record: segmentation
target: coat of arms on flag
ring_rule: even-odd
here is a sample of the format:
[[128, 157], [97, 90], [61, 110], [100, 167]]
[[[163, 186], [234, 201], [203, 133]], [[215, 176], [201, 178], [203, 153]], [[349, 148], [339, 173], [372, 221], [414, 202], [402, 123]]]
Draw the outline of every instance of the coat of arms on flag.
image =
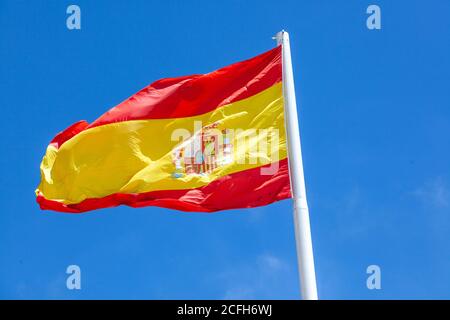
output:
[[229, 164], [233, 161], [233, 144], [231, 143], [232, 135], [231, 130], [224, 129], [219, 130], [217, 122], [203, 128], [189, 139], [173, 150], [172, 159], [175, 166], [175, 170], [172, 176], [175, 178], [180, 178], [186, 175], [205, 175], [211, 172], [218, 167]]

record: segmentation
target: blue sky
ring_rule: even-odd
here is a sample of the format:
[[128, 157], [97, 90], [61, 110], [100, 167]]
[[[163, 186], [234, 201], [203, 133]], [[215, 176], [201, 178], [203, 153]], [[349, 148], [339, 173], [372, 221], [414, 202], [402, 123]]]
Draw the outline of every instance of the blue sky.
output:
[[[33, 193], [40, 180], [39, 165], [48, 143], [55, 134], [78, 120], [92, 121], [105, 111], [156, 79], [205, 72], [254, 56], [275, 46], [270, 37], [282, 28], [290, 31], [315, 258], [319, 297], [325, 299], [450, 298], [450, 92], [449, 88], [450, 66], [450, 2], [446, 0], [422, 1], [284, 1], [284, 5], [271, 1], [77, 1], [81, 9], [82, 30], [69, 31], [66, 27], [66, 9], [72, 1], [0, 1], [0, 88], [1, 124], [0, 299], [31, 299], [110, 299], [220, 299], [224, 298], [297, 299], [299, 294], [291, 204], [290, 199], [257, 209], [228, 211], [216, 214], [185, 213], [152, 207], [137, 209], [122, 207], [80, 215], [71, 215], [38, 210]], [[370, 31], [366, 27], [366, 9], [371, 3], [381, 6], [382, 29]], [[66, 290], [66, 267], [72, 263], [81, 267], [81, 290]], [[381, 266], [381, 290], [368, 290], [366, 286], [366, 267], [372, 264]]]

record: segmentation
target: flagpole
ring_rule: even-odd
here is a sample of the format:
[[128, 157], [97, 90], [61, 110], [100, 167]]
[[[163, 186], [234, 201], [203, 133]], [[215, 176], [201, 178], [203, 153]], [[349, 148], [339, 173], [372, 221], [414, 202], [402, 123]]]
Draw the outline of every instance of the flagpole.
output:
[[282, 61], [283, 91], [286, 129], [289, 161], [289, 169], [294, 211], [293, 213], [298, 264], [300, 283], [302, 298], [306, 300], [318, 300], [314, 263], [309, 216], [309, 212], [307, 203], [301, 149], [300, 137], [297, 114], [297, 109], [291, 55], [289, 39], [289, 34], [285, 31], [278, 32], [275, 38], [278, 45], [282, 44]]

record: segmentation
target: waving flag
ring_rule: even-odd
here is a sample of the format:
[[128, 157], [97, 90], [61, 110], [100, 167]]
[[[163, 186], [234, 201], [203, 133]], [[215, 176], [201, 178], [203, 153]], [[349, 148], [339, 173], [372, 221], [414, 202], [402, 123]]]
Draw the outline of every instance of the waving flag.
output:
[[37, 201], [42, 209], [76, 213], [123, 204], [134, 207], [157, 206], [186, 211], [198, 211], [209, 212], [227, 209], [255, 207], [268, 204], [291, 196], [287, 158], [282, 89], [281, 45], [254, 58], [228, 66], [207, 74], [163, 79], [155, 82], [108, 111], [90, 124], [84, 121], [76, 123], [57, 135], [50, 143], [41, 164], [41, 182], [36, 191]]

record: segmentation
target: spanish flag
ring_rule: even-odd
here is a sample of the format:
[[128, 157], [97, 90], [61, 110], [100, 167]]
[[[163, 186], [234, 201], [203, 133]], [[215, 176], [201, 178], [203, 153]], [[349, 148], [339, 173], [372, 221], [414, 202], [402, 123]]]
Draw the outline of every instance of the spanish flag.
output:
[[229, 209], [257, 207], [291, 197], [287, 158], [282, 87], [282, 72], [281, 45], [271, 50], [248, 60], [230, 65], [210, 73], [158, 80], [108, 111], [90, 124], [85, 121], [77, 122], [55, 136], [48, 146], [41, 164], [41, 181], [36, 191], [37, 201], [42, 209], [74, 213], [79, 213], [96, 209], [125, 205], [133, 207], [156, 206], [185, 211], [210, 212]]

